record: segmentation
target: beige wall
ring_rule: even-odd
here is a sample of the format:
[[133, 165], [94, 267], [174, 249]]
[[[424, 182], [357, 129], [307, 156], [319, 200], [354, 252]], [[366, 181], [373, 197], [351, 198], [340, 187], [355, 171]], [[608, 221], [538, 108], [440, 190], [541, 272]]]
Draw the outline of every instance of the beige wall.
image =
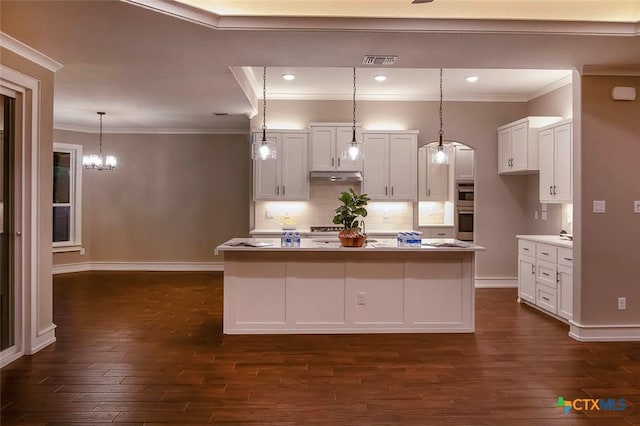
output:
[[[477, 177], [476, 241], [488, 249], [478, 255], [477, 277], [517, 277], [517, 247], [515, 235], [526, 232], [527, 178], [523, 176], [498, 176], [497, 171], [497, 127], [527, 116], [527, 103], [448, 102], [444, 102], [444, 130], [446, 139], [459, 141], [476, 149]], [[357, 120], [366, 129], [419, 129], [419, 145], [436, 140], [438, 135], [438, 102], [406, 102], [362, 101], [357, 103]], [[352, 114], [352, 103], [348, 101], [269, 101], [267, 124], [270, 129], [285, 128], [305, 128], [309, 122], [348, 122]], [[252, 129], [259, 128], [263, 118], [259, 115], [252, 120]]]
[[[0, 63], [39, 82], [39, 99], [32, 99], [30, 90], [25, 100], [27, 113], [23, 118], [25, 125], [25, 141], [33, 137], [37, 138], [38, 152], [38, 180], [39, 192], [36, 198], [39, 206], [51, 205], [52, 195], [52, 161], [53, 115], [54, 73], [4, 48], [0, 48]], [[37, 229], [38, 259], [34, 259], [38, 285], [36, 298], [38, 311], [36, 315], [38, 334], [45, 335], [52, 325], [53, 315], [51, 266], [52, 208], [40, 208], [37, 212]], [[27, 161], [26, 180], [24, 197], [30, 198], [31, 179], [36, 173], [29, 167], [31, 162]], [[22, 241], [27, 254], [30, 250], [31, 229], [23, 229]], [[31, 109], [32, 101], [39, 102], [39, 117], [35, 118], [31, 116]], [[31, 121], [39, 118], [38, 135], [31, 135]], [[25, 154], [29, 159], [32, 153], [31, 149], [28, 145]]]
[[[547, 220], [542, 220], [541, 209], [542, 207], [539, 201], [539, 174], [535, 174], [527, 177], [526, 227], [526, 234], [558, 234], [563, 228], [567, 228], [566, 220], [563, 227], [562, 204], [547, 204]], [[543, 115], [560, 116], [566, 119], [573, 117], [572, 85], [569, 84], [530, 101], [527, 106], [527, 115], [532, 116], [539, 116]], [[534, 211], [538, 211], [538, 219], [534, 218]]]
[[[640, 101], [628, 102], [614, 101], [609, 97], [613, 86], [632, 86], [640, 94], [640, 77], [582, 76], [582, 95], [581, 121], [582, 140], [581, 155], [582, 171], [580, 215], [579, 227], [576, 231], [577, 243], [582, 245], [580, 304], [577, 317], [582, 324], [640, 324], [640, 214], [633, 214], [632, 206], [633, 200], [640, 200]], [[592, 214], [592, 200], [605, 200], [607, 204], [607, 214]], [[617, 297], [627, 297], [627, 311], [617, 311]]]
[[[87, 253], [82, 257], [78, 252], [54, 254], [54, 264], [85, 262], [214, 262], [223, 260], [212, 253], [215, 246], [233, 237], [249, 235], [249, 169], [250, 155], [248, 135], [178, 135], [156, 134], [105, 134], [103, 138], [104, 151], [118, 156], [118, 168], [112, 171], [83, 170], [83, 244]], [[55, 130], [55, 142], [82, 144], [85, 153], [97, 151], [98, 134]]]

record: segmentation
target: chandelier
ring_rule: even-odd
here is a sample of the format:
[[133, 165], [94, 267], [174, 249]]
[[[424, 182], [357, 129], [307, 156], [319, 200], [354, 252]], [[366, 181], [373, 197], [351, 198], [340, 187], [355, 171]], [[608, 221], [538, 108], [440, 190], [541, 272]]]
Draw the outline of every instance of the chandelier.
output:
[[342, 157], [347, 160], [356, 161], [364, 159], [364, 146], [363, 142], [356, 139], [356, 69], [354, 66], [353, 71], [353, 112], [352, 137], [352, 141], [345, 141], [343, 144]]
[[267, 126], [266, 125], [266, 109], [267, 105], [266, 90], [266, 81], [267, 67], [263, 67], [263, 114], [262, 137], [260, 141], [255, 140], [252, 144], [252, 160], [263, 160], [276, 159], [276, 143], [272, 141], [268, 141], [266, 135]]
[[100, 118], [99, 121], [99, 154], [83, 155], [83, 165], [85, 169], [108, 170], [112, 170], [116, 168], [117, 164], [117, 158], [112, 155], [103, 155], [102, 145], [103, 131], [103, 117], [106, 112], [97, 112]]

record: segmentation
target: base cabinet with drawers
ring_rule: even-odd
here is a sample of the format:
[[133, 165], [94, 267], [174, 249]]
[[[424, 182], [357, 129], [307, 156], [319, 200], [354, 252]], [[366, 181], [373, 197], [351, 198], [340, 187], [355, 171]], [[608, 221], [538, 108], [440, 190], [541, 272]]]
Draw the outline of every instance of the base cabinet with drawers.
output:
[[532, 236], [517, 236], [518, 240], [518, 300], [538, 308], [544, 312], [549, 313], [558, 318], [568, 321], [572, 319], [573, 307], [573, 255], [572, 244], [555, 236]]

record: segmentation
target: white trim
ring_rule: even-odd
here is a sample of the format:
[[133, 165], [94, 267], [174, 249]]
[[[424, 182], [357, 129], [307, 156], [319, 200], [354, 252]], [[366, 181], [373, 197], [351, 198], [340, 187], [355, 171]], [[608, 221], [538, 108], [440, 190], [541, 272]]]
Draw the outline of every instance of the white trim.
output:
[[47, 346], [55, 342], [56, 341], [55, 332], [56, 327], [54, 323], [52, 326], [48, 327], [44, 330], [39, 332], [38, 335], [32, 344], [30, 350], [25, 351], [25, 355], [30, 355], [35, 353], [41, 350]]
[[607, 342], [630, 341], [640, 341], [640, 325], [627, 324], [587, 325], [580, 324], [573, 321], [569, 321], [570, 329], [569, 336], [578, 341], [585, 342]]
[[[177, 128], [120, 128], [111, 128], [107, 131], [103, 131], [103, 134], [195, 134], [248, 135], [250, 131], [243, 129], [219, 129]], [[94, 128], [74, 125], [70, 124], [56, 123], [54, 126], [54, 130], [70, 131], [94, 134], [100, 133]]]
[[343, 31], [407, 32], [428, 33], [515, 34], [553, 34], [634, 36], [640, 34], [640, 25], [636, 22], [556, 21], [492, 19], [434, 19], [410, 18], [304, 17], [246, 16], [222, 16], [205, 10], [166, 0], [123, 0], [123, 1], [161, 13], [219, 30], [250, 30]]
[[18, 349], [17, 345], [15, 345], [6, 349], [0, 353], [0, 368], [3, 368], [13, 362], [20, 358], [25, 354], [23, 350]]
[[[71, 210], [70, 237], [70, 241], [52, 242], [53, 252], [76, 251], [80, 251], [82, 243], [82, 181], [83, 159], [83, 145], [53, 142], [53, 152], [69, 153], [73, 162], [70, 172], [70, 203]], [[55, 207], [55, 203], [53, 203], [51, 208]]]
[[77, 245], [73, 244], [75, 245], [57, 246], [53, 246], [52, 251], [54, 253], [75, 252], [81, 252], [85, 249], [81, 245]]
[[616, 65], [586, 65], [582, 67], [581, 73], [582, 75], [605, 76], [640, 76], [640, 65], [614, 66]]
[[475, 277], [475, 288], [518, 288], [518, 281], [517, 277]]
[[[431, 94], [388, 93], [383, 94], [362, 94], [358, 95], [358, 99], [364, 101], [438, 101], [439, 98]], [[447, 96], [445, 102], [526, 102], [532, 99], [528, 96], [518, 95], [465, 95], [463, 96]], [[268, 94], [269, 100], [352, 100], [351, 95], [335, 93], [310, 93], [306, 94], [278, 93]], [[263, 98], [260, 94], [259, 99]]]
[[25, 44], [3, 32], [0, 32], [0, 46], [5, 48], [53, 72], [55, 72], [63, 67], [63, 65], [49, 57]]
[[572, 74], [564, 77], [556, 81], [546, 85], [535, 92], [530, 96], [526, 99], [526, 103], [530, 101], [553, 91], [562, 87], [572, 84]]
[[224, 271], [224, 262], [85, 262], [83, 263], [75, 263], [54, 265], [52, 273], [56, 274], [91, 271], [182, 271], [186, 272], [213, 271], [219, 272]]
[[261, 91], [251, 67], [228, 67], [251, 105], [251, 112], [246, 115], [251, 119], [257, 115], [258, 111], [258, 95]]

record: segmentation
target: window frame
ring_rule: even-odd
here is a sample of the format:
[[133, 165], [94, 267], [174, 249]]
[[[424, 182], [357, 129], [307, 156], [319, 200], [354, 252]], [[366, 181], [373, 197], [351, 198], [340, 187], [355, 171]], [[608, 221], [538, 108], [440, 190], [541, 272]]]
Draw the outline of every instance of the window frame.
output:
[[53, 147], [53, 152], [69, 153], [71, 156], [70, 166], [71, 165], [69, 184], [70, 203], [54, 203], [52, 198], [52, 214], [54, 207], [70, 206], [70, 237], [69, 241], [52, 242], [53, 253], [59, 252], [82, 251], [82, 237], [82, 172], [83, 168], [82, 163], [82, 145], [54, 142]]

